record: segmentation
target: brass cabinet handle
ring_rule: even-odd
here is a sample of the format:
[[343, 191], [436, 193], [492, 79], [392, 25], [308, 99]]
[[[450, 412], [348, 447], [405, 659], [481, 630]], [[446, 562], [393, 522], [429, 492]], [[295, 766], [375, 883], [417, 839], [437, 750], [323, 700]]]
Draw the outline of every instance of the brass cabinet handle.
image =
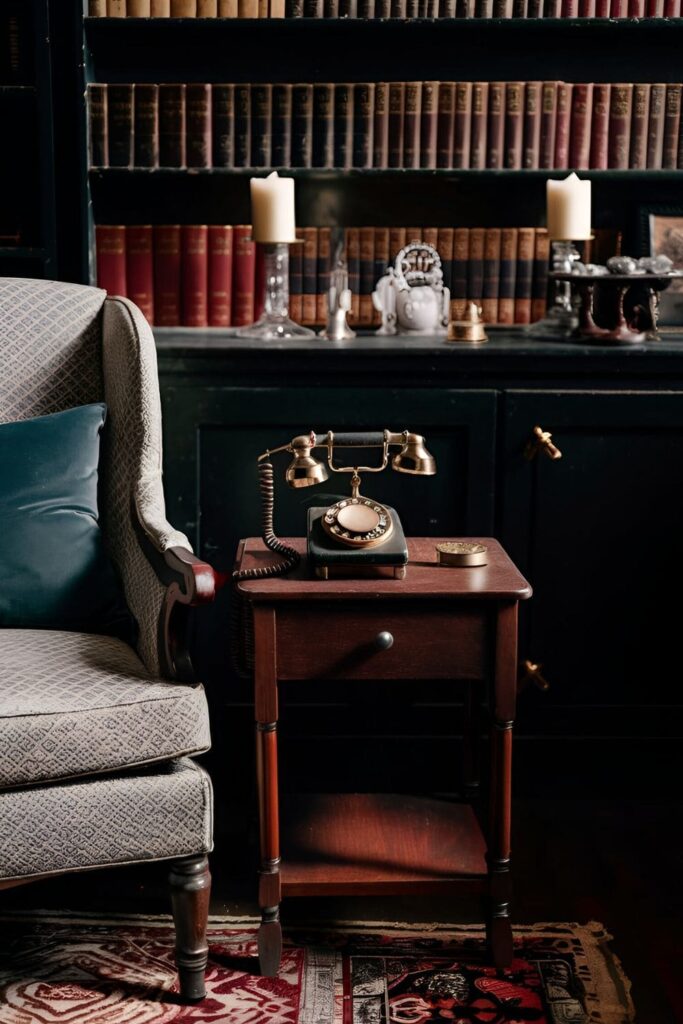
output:
[[532, 437], [526, 445], [524, 454], [527, 460], [531, 460], [541, 451], [552, 460], [557, 460], [562, 458], [562, 452], [551, 442], [552, 434], [538, 425], [534, 427]]
[[393, 635], [387, 631], [382, 631], [375, 637], [375, 645], [378, 650], [386, 650], [392, 647], [394, 642]]
[[530, 684], [534, 685], [543, 692], [547, 692], [550, 688], [550, 684], [542, 674], [542, 664], [526, 659], [520, 667], [520, 673], [518, 681], [518, 692], [524, 689]]

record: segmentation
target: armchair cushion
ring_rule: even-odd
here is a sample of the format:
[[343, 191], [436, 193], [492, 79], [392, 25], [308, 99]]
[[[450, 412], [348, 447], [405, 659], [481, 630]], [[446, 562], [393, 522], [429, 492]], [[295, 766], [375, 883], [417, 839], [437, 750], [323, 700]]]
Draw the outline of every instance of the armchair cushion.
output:
[[18, 786], [133, 767], [207, 750], [210, 744], [208, 713], [202, 686], [163, 682], [152, 678], [135, 652], [121, 640], [97, 635], [43, 630], [0, 629], [0, 787]]
[[113, 567], [105, 551], [99, 526], [97, 501], [100, 436], [107, 412], [104, 403], [94, 403], [50, 415], [0, 425], [0, 580], [0, 625], [79, 630], [114, 634], [134, 642], [134, 625]]

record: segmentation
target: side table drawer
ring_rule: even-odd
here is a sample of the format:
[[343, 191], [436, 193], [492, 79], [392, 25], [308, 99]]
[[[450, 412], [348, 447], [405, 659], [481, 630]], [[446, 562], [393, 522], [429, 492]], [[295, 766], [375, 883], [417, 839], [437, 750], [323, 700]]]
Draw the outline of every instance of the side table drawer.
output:
[[277, 676], [281, 679], [368, 679], [381, 678], [414, 679], [418, 678], [475, 680], [486, 678], [485, 656], [488, 619], [482, 604], [457, 602], [436, 607], [428, 601], [410, 605], [387, 602], [382, 606], [361, 602], [354, 605], [317, 604], [292, 606], [279, 605], [276, 615]]

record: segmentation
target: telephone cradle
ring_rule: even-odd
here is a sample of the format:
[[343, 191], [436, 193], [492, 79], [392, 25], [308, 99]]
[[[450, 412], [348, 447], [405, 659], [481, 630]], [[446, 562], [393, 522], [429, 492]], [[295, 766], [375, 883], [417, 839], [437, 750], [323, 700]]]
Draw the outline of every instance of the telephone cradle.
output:
[[308, 511], [307, 548], [308, 562], [319, 579], [351, 577], [366, 577], [370, 578], [392, 576], [397, 579], [405, 578], [408, 559], [408, 550], [404, 532], [397, 514], [391, 507], [379, 505], [375, 507], [388, 510], [393, 526], [391, 534], [380, 546], [353, 549], [341, 546], [330, 537], [323, 527], [323, 521], [329, 509], [322, 507], [311, 507]]

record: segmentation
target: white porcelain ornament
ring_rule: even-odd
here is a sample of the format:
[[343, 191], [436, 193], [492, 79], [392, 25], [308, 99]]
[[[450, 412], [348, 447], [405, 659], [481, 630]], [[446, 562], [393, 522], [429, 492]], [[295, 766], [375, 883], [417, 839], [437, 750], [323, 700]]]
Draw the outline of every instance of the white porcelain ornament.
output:
[[408, 334], [415, 335], [442, 335], [446, 333], [449, 318], [450, 296], [449, 288], [444, 287], [441, 260], [435, 248], [418, 240], [413, 240], [398, 253], [394, 264], [380, 280], [372, 297], [374, 306], [382, 314], [382, 324], [375, 334], [384, 335]]

